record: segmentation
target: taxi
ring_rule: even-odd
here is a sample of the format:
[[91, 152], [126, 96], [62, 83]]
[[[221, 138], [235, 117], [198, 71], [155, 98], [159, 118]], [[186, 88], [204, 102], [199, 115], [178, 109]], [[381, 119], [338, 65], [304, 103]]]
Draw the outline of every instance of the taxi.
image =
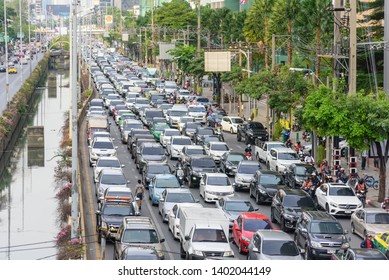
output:
[[389, 244], [389, 231], [385, 231], [385, 232], [375, 235], [374, 242], [375, 245], [377, 249], [381, 251], [382, 253], [386, 254], [388, 250]]
[[8, 73], [11, 74], [16, 74], [18, 72], [17, 69], [14, 65], [9, 65], [8, 69]]

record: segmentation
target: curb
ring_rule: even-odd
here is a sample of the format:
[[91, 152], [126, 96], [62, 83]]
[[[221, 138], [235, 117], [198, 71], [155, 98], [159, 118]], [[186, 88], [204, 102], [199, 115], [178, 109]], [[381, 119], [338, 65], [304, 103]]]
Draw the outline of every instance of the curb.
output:
[[366, 204], [375, 208], [381, 208], [381, 203], [377, 202], [379, 201], [368, 200], [367, 199]]

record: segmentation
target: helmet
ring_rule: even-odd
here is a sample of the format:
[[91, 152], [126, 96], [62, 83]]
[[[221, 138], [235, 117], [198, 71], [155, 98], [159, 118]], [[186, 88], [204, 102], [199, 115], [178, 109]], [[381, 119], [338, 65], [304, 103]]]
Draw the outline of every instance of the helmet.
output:
[[178, 161], [181, 162], [182, 160], [182, 158], [180, 157], [178, 157]]
[[345, 169], [344, 168], [340, 168], [341, 171], [345, 171]]
[[310, 175], [315, 176], [316, 176], [316, 173], [314, 172]]
[[300, 141], [297, 141], [297, 144], [300, 145]]
[[248, 144], [247, 147], [250, 148], [251, 148], [251, 144]]
[[364, 182], [364, 180], [363, 179], [359, 179], [359, 184], [363, 184]]
[[387, 197], [383, 200], [386, 202], [389, 202], [389, 197]]

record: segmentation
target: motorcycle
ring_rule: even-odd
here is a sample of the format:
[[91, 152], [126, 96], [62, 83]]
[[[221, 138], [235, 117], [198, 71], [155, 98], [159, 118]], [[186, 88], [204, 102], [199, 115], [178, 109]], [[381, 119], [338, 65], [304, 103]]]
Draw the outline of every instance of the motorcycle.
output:
[[214, 134], [217, 135], [220, 140], [220, 141], [224, 142], [225, 140], [224, 141], [224, 136], [222, 132], [222, 126], [218, 123], [219, 124], [215, 124]]
[[252, 160], [252, 152], [246, 152], [246, 154], [245, 155], [248, 160]]
[[305, 158], [305, 153], [304, 155], [303, 149], [300, 149], [298, 153], [298, 157], [301, 162], [304, 162]]
[[177, 166], [176, 172], [176, 176], [178, 179], [180, 185], [183, 185], [184, 183], [184, 171], [182, 167], [183, 166], [179, 166], [178, 168]]
[[362, 190], [356, 193], [356, 194], [358, 198], [362, 203], [363, 207], [367, 206], [366, 205], [366, 197], [367, 191]]

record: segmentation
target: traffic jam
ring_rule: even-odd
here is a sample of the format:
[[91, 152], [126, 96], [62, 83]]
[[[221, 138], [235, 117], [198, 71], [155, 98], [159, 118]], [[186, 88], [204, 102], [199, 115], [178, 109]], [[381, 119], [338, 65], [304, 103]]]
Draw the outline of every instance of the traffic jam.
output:
[[207, 97], [194, 94], [188, 84], [181, 87], [174, 81], [160, 78], [157, 69], [140, 66], [137, 62], [100, 46], [94, 46], [84, 56], [94, 87], [94, 96], [89, 103], [86, 117], [87, 159], [92, 179], [97, 207], [96, 216], [96, 231], [99, 243], [108, 245], [114, 260], [209, 259], [288, 260], [319, 259], [345, 260], [368, 259], [389, 259], [389, 213], [384, 209], [368, 207], [358, 195], [354, 182], [342, 179], [342, 169], [334, 180], [327, 180], [324, 171], [312, 163], [303, 147], [291, 147], [287, 141], [270, 141], [267, 129], [262, 123], [228, 115], [226, 111]]

